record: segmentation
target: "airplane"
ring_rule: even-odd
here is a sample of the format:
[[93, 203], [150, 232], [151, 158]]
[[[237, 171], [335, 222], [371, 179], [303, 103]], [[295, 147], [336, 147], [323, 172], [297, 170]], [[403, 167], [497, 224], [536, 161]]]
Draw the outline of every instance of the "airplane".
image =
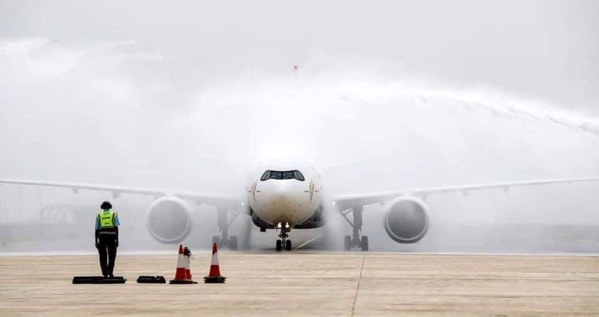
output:
[[229, 236], [228, 229], [232, 222], [240, 215], [249, 216], [253, 224], [263, 232], [274, 229], [279, 233], [275, 246], [276, 251], [291, 250], [293, 246], [289, 236], [292, 230], [323, 228], [330, 213], [337, 213], [347, 221], [352, 228], [352, 235], [344, 235], [344, 250], [359, 249], [364, 252], [369, 250], [368, 236], [362, 234], [363, 214], [365, 205], [380, 204], [384, 211], [383, 227], [390, 238], [397, 243], [408, 244], [416, 243], [426, 236], [429, 226], [430, 211], [424, 200], [427, 196], [444, 193], [457, 192], [468, 192], [491, 189], [508, 189], [513, 187], [568, 183], [599, 181], [599, 177], [520, 181], [497, 183], [439, 187], [361, 194], [341, 195], [325, 199], [321, 175], [314, 166], [305, 162], [272, 162], [258, 169], [247, 184], [244, 198], [188, 192], [100, 185], [37, 181], [5, 179], [0, 179], [0, 184], [23, 185], [68, 188], [77, 194], [80, 190], [89, 190], [111, 192], [114, 199], [124, 194], [148, 195], [155, 197], [147, 211], [146, 222], [147, 228], [151, 236], [160, 243], [169, 244], [178, 244], [188, 236], [192, 229], [191, 213], [194, 205], [209, 205], [217, 208], [217, 220], [220, 236], [213, 236], [211, 241], [233, 250], [238, 250], [238, 239], [236, 235]]

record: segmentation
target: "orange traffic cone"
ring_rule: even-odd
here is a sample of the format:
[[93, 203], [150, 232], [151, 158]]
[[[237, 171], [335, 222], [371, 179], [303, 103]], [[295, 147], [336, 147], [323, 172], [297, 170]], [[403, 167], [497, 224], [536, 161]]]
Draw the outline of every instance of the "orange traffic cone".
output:
[[191, 280], [192, 280], [192, 277], [190, 269], [190, 260], [192, 256], [191, 252], [189, 248], [185, 247], [184, 250], [185, 263], [185, 267], [186, 279]]
[[187, 278], [186, 271], [186, 259], [183, 252], [183, 246], [181, 245], [180, 244], [179, 248], [177, 265], [175, 277], [173, 280], [170, 280], [169, 284], [192, 284], [197, 283]]
[[204, 277], [204, 282], [207, 283], [225, 283], [226, 277], [222, 276], [221, 275], [219, 267], [217, 251], [217, 244], [213, 242], [212, 257], [210, 271], [208, 276]]

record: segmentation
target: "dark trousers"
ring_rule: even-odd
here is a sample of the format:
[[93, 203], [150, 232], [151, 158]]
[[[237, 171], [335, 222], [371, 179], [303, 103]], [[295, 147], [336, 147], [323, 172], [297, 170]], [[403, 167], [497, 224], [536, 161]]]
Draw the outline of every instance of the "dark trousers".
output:
[[99, 244], [98, 248], [100, 264], [103, 276], [112, 276], [114, 268], [117, 251], [116, 240], [116, 235], [104, 234], [99, 234]]

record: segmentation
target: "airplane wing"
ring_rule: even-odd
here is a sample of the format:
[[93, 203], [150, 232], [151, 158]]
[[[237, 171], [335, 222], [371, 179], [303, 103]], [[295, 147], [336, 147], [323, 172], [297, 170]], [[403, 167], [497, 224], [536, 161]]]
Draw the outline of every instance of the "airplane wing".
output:
[[85, 190], [111, 192], [114, 199], [124, 194], [131, 194], [151, 196], [155, 198], [166, 196], [171, 196], [192, 201], [198, 204], [204, 204], [238, 210], [244, 205], [243, 200], [221, 195], [203, 194], [191, 192], [138, 188], [114, 186], [88, 184], [53, 182], [22, 180], [0, 179], [0, 185], [5, 184], [33, 186], [47, 187], [64, 188], [71, 189], [76, 195], [81, 190]]
[[400, 196], [409, 195], [423, 197], [435, 194], [457, 192], [461, 192], [465, 194], [469, 192], [490, 189], [501, 189], [508, 190], [512, 187], [532, 186], [539, 185], [567, 183], [573, 183], [599, 181], [599, 177], [591, 177], [587, 178], [557, 179], [524, 181], [484, 184], [479, 184], [458, 186], [436, 187], [399, 191], [395, 191], [367, 194], [345, 195], [336, 196], [332, 202], [341, 210], [348, 209], [357, 206], [363, 206], [378, 203], [382, 203]]

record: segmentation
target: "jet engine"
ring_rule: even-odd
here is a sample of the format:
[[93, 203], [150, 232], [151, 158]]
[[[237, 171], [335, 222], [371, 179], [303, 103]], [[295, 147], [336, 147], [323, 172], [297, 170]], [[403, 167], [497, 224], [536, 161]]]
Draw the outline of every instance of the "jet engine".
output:
[[175, 197], [163, 197], [154, 201], [149, 207], [147, 215], [147, 228], [152, 237], [158, 241], [165, 244], [175, 244], [179, 243], [185, 239], [191, 231], [193, 222], [192, 222], [189, 205], [183, 200]]
[[384, 227], [390, 238], [399, 243], [415, 243], [422, 239], [427, 232], [429, 224], [429, 212], [425, 203], [421, 200], [415, 197], [399, 197], [388, 204], [384, 219]]

